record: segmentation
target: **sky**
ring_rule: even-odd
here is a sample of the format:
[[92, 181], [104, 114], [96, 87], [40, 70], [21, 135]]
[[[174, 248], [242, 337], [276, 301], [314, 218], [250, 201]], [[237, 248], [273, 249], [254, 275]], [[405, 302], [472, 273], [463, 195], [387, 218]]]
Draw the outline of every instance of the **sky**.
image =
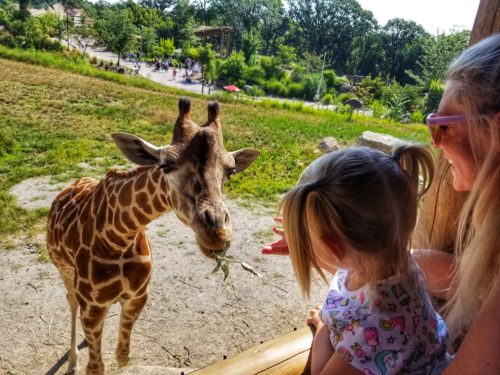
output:
[[480, 0], [357, 0], [363, 9], [369, 10], [373, 12], [374, 18], [378, 20], [379, 25], [384, 26], [389, 19], [396, 17], [414, 21], [423, 26], [426, 31], [432, 34], [437, 34], [438, 30], [446, 33], [455, 27], [471, 30], [473, 25], [478, 8]]

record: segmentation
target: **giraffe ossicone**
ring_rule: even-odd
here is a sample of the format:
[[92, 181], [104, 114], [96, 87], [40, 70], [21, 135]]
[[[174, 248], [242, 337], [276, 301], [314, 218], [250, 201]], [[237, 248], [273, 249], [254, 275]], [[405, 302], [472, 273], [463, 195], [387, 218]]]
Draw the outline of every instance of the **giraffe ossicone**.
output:
[[171, 145], [158, 147], [134, 135], [123, 133], [113, 133], [112, 138], [125, 156], [139, 166], [129, 171], [111, 171], [100, 181], [87, 177], [80, 178], [58, 195], [52, 204], [48, 217], [46, 242], [50, 258], [56, 266], [67, 290], [67, 297], [71, 313], [71, 345], [67, 373], [76, 373], [78, 356], [76, 326], [78, 310], [89, 349], [89, 359], [86, 369], [87, 374], [104, 374], [104, 366], [101, 354], [101, 343], [104, 320], [111, 305], [117, 302], [121, 304], [119, 336], [115, 354], [119, 366], [127, 365], [129, 359], [131, 331], [147, 300], [152, 267], [150, 245], [143, 227], [164, 213], [174, 211], [180, 221], [192, 228], [201, 252], [208, 257], [214, 257], [213, 251], [228, 248], [232, 233], [232, 221], [222, 196], [222, 185], [234, 174], [246, 170], [260, 154], [259, 150], [248, 148], [228, 153], [224, 148], [218, 102], [208, 103], [208, 121], [200, 127], [190, 119], [190, 98], [180, 98], [179, 103], [179, 115], [174, 126]]

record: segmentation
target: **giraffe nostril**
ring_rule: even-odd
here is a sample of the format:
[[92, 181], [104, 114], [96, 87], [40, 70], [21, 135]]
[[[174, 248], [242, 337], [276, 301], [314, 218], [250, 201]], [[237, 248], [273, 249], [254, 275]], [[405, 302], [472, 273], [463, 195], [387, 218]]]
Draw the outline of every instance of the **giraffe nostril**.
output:
[[213, 227], [215, 226], [215, 222], [211, 214], [207, 209], [204, 213], [204, 217], [206, 225], [209, 227]]
[[225, 224], [229, 224], [230, 222], [230, 216], [228, 212], [226, 211], [224, 220]]

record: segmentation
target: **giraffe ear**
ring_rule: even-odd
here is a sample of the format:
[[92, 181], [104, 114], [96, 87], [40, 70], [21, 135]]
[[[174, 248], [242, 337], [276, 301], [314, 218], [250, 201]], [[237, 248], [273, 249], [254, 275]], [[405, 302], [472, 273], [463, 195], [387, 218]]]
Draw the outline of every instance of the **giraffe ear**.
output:
[[235, 159], [235, 173], [241, 172], [251, 165], [260, 154], [259, 150], [251, 148], [248, 148], [228, 153]]
[[133, 135], [126, 133], [112, 133], [111, 136], [124, 155], [132, 162], [143, 166], [159, 164], [160, 160], [160, 148], [153, 145]]

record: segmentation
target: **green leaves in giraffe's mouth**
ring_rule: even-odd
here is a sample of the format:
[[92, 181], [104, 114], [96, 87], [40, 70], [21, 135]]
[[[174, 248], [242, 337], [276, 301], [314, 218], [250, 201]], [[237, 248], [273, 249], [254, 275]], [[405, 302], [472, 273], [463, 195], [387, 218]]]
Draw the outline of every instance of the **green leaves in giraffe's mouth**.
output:
[[245, 271], [249, 272], [258, 277], [262, 277], [262, 274], [258, 273], [253, 267], [246, 263], [242, 261], [235, 259], [233, 256], [225, 254], [225, 250], [213, 250], [212, 253], [215, 257], [217, 264], [212, 273], [216, 273], [219, 269], [223, 272], [225, 281], [229, 274], [229, 267], [230, 263], [239, 263]]

